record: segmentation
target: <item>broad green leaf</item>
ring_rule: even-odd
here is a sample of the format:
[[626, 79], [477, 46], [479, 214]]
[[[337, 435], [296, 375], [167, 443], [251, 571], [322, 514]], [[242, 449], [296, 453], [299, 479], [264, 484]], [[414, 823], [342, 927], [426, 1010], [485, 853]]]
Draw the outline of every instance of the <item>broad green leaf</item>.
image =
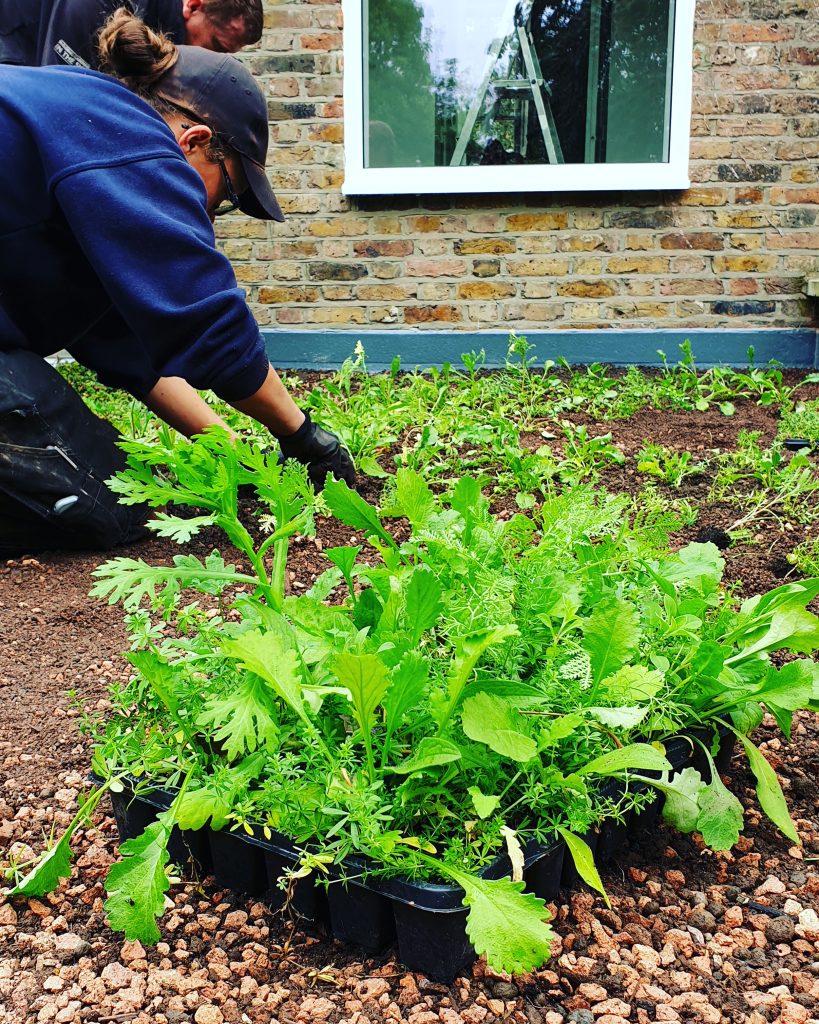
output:
[[234, 689], [222, 696], [215, 694], [208, 698], [196, 721], [199, 727], [212, 727], [214, 739], [224, 744], [224, 752], [229, 761], [241, 756], [246, 752], [252, 753], [259, 747], [274, 747], [278, 738], [279, 730], [274, 716], [275, 712], [266, 680], [252, 672], [244, 675]]
[[799, 659], [784, 665], [780, 670], [771, 665], [762, 684], [754, 693], [754, 698], [763, 702], [771, 709], [780, 708], [791, 712], [808, 707], [819, 679], [819, 664], [805, 659]]
[[411, 757], [398, 765], [391, 766], [390, 771], [399, 774], [412, 774], [427, 770], [434, 767], [460, 760], [462, 755], [458, 746], [453, 742], [442, 737], [427, 736], [421, 739]]
[[405, 610], [406, 626], [413, 645], [417, 644], [424, 632], [432, 627], [437, 620], [442, 608], [441, 598], [442, 590], [440, 584], [432, 572], [425, 569], [415, 568], [405, 592]]
[[588, 654], [591, 662], [593, 681], [597, 683], [622, 667], [637, 646], [640, 636], [638, 611], [632, 605], [618, 598], [609, 598], [599, 601], [590, 617], [582, 621], [583, 637], [581, 645]]
[[497, 753], [520, 762], [530, 761], [537, 753], [537, 742], [528, 734], [526, 719], [522, 716], [504, 699], [487, 693], [481, 692], [464, 700], [461, 720], [464, 732], [470, 739], [484, 744]]
[[732, 658], [727, 659], [727, 664], [750, 657], [764, 651], [778, 650], [784, 648], [794, 652], [810, 654], [819, 647], [819, 618], [806, 610], [798, 608], [784, 611], [777, 611], [773, 613], [767, 630], [760, 638]]
[[456, 708], [468, 680], [477, 663], [486, 650], [519, 632], [517, 625], [511, 623], [477, 631], [455, 639], [455, 652], [447, 679], [448, 700], [441, 716], [441, 724], [445, 723]]
[[717, 547], [712, 543], [702, 543], [692, 542], [675, 553], [668, 559], [661, 562], [658, 571], [667, 580], [674, 583], [685, 583], [696, 585], [697, 589], [706, 594], [712, 592], [721, 581], [725, 563]]
[[662, 813], [663, 819], [683, 833], [689, 833], [697, 829], [699, 814], [699, 797], [704, 785], [700, 773], [692, 767], [687, 767], [669, 779], [665, 775], [657, 787], [666, 795]]
[[647, 701], [657, 694], [662, 687], [663, 681], [662, 675], [658, 672], [641, 665], [627, 665], [602, 680], [599, 691], [612, 701], [623, 705]]
[[558, 826], [558, 831], [564, 841], [573, 861], [574, 866], [578, 874], [585, 883], [603, 896], [607, 906], [611, 905], [595, 864], [592, 850], [583, 839], [565, 828]]
[[384, 479], [389, 478], [390, 474], [381, 467], [374, 457], [366, 455], [360, 456], [356, 459], [356, 469], [367, 476], [375, 478]]
[[720, 779], [710, 755], [712, 781], [700, 791], [698, 800], [699, 812], [695, 829], [701, 833], [706, 844], [713, 850], [728, 850], [736, 844], [743, 827], [744, 814], [742, 804], [725, 786]]
[[649, 712], [649, 708], [645, 706], [639, 707], [591, 707], [583, 708], [584, 712], [603, 724], [611, 728], [632, 729], [646, 718]]
[[207, 515], [192, 517], [187, 519], [158, 512], [153, 519], [146, 523], [147, 528], [162, 537], [172, 538], [176, 543], [184, 544], [188, 542], [199, 533], [202, 528], [213, 525], [215, 520], [213, 516]]
[[446, 871], [464, 890], [464, 904], [470, 908], [466, 926], [468, 935], [477, 953], [485, 955], [489, 966], [495, 971], [507, 971], [511, 973], [526, 973], [539, 967], [549, 958], [553, 933], [549, 923], [549, 912], [543, 900], [523, 891], [524, 884], [507, 878], [488, 880], [446, 865]]
[[180, 677], [187, 674], [187, 670], [180, 666], [171, 666], [160, 657], [156, 652], [147, 650], [130, 653], [126, 655], [127, 659], [137, 670], [142, 678], [147, 681], [156, 695], [174, 716], [178, 715], [179, 703], [176, 690]]
[[789, 813], [776, 773], [759, 749], [743, 735], [738, 735], [748, 756], [751, 769], [757, 780], [756, 792], [762, 809], [781, 832], [795, 843], [802, 844]]
[[609, 751], [594, 758], [575, 772], [579, 775], [616, 775], [628, 770], [667, 771], [671, 769], [671, 765], [658, 749], [648, 743], [635, 743]]
[[343, 578], [341, 571], [334, 566], [319, 574], [312, 586], [306, 592], [306, 597], [321, 601], [326, 600], [333, 592]]
[[376, 510], [342, 480], [330, 480], [325, 486], [322, 496], [332, 514], [342, 522], [354, 529], [362, 531], [368, 536], [377, 536], [394, 548], [395, 543], [390, 535], [382, 526]]
[[161, 937], [155, 921], [163, 912], [165, 895], [170, 885], [165, 869], [169, 859], [167, 844], [170, 835], [172, 819], [164, 814], [146, 828], [140, 837], [126, 841], [120, 848], [121, 859], [111, 867], [105, 884], [108, 895], [105, 906], [110, 927], [116, 931], [123, 931], [128, 941], [138, 940], [144, 944], [154, 944]]
[[428, 523], [435, 510], [435, 499], [431, 490], [422, 477], [412, 470], [405, 468], [397, 470], [394, 500], [395, 506], [410, 522], [415, 530], [423, 529]]
[[181, 793], [174, 806], [176, 822], [182, 829], [197, 830], [203, 828], [208, 821], [212, 821], [214, 829], [220, 830], [226, 823], [232, 808], [230, 791], [220, 791], [210, 785], [197, 789], [188, 789]]
[[369, 733], [373, 726], [375, 709], [381, 702], [390, 684], [390, 677], [387, 665], [378, 656], [371, 654], [360, 655], [347, 652], [342, 652], [333, 661], [333, 670], [338, 680], [350, 692], [356, 719], [363, 732]]
[[390, 736], [407, 713], [418, 705], [427, 685], [430, 668], [428, 661], [418, 652], [408, 652], [391, 673], [391, 682], [383, 699], [383, 705], [386, 715], [386, 728]]
[[475, 810], [479, 818], [485, 819], [491, 816], [500, 804], [500, 798], [497, 796], [483, 794], [478, 786], [468, 787], [468, 792], [471, 798]]
[[269, 630], [264, 632], [254, 630], [243, 634], [236, 638], [223, 641], [221, 649], [224, 654], [242, 664], [251, 672], [262, 678], [270, 689], [288, 705], [305, 723], [310, 723], [303, 697], [303, 680], [296, 655], [280, 631]]

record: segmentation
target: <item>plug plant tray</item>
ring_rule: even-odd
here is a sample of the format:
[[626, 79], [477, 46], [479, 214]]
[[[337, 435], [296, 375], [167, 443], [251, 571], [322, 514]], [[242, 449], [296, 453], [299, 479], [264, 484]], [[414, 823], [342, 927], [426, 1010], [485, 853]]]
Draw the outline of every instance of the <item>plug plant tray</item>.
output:
[[[448, 983], [474, 961], [475, 955], [466, 930], [467, 908], [462, 904], [463, 891], [457, 886], [373, 874], [373, 866], [361, 858], [347, 857], [343, 866], [329, 865], [325, 885], [315, 880], [315, 874], [291, 880], [287, 893], [278, 884], [280, 878], [300, 860], [300, 850], [284, 835], [219, 831], [207, 827], [196, 831], [173, 830], [169, 847], [171, 858], [186, 873], [200, 877], [211, 872], [218, 886], [257, 897], [264, 896], [274, 911], [287, 906], [304, 924], [324, 927], [338, 940], [377, 954], [397, 942], [400, 961], [410, 970], [422, 972], [434, 981]], [[524, 882], [527, 890], [548, 903], [557, 900], [560, 891], [581, 884], [562, 839], [545, 845], [531, 841], [524, 849]], [[639, 812], [631, 812], [619, 820], [607, 819], [584, 837], [600, 864], [614, 857], [629, 838], [655, 826], [662, 809], [662, 798], [657, 796]], [[121, 840], [133, 838], [173, 802], [174, 792], [156, 788], [146, 795], [127, 789], [110, 795]], [[691, 764], [707, 773], [707, 763], [698, 746], [682, 738], [667, 743], [666, 754], [676, 772]], [[503, 854], [479, 871], [486, 879], [496, 879], [512, 874], [509, 858]], [[715, 762], [719, 771], [726, 769], [734, 749], [733, 734], [722, 734]], [[611, 783], [602, 793], [616, 798], [620, 783]]]

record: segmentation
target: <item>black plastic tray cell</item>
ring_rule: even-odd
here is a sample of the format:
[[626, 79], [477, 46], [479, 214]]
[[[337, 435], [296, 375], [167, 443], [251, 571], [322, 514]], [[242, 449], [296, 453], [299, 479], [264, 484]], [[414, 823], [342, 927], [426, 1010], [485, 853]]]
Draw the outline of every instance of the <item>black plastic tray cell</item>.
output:
[[317, 885], [313, 877], [308, 876], [291, 881], [289, 900], [288, 895], [278, 884], [280, 878], [295, 864], [297, 857], [287, 855], [265, 843], [262, 847], [264, 856], [268, 889], [266, 900], [273, 911], [284, 909], [285, 905], [294, 918], [302, 923], [315, 925], [328, 923], [329, 918], [326, 893], [323, 887]]
[[631, 820], [634, 812], [629, 811], [624, 814], [621, 820], [607, 819], [601, 823], [599, 837], [596, 850], [596, 859], [600, 865], [611, 860], [621, 851], [627, 840]]
[[267, 875], [263, 850], [257, 845], [232, 832], [208, 830], [209, 842], [214, 876], [218, 886], [254, 896], [262, 895], [267, 889]]
[[639, 810], [633, 812], [628, 823], [628, 838], [637, 838], [656, 828], [659, 822], [663, 804], [663, 800], [660, 795], [656, 794], [649, 803]]
[[456, 977], [464, 972], [475, 960], [475, 953], [466, 933], [467, 910], [434, 911], [427, 908], [420, 908], [397, 900], [392, 904], [397, 934], [400, 961], [410, 970], [421, 972], [433, 981], [448, 984]]
[[155, 821], [159, 813], [159, 809], [134, 796], [132, 791], [125, 789], [120, 792], [109, 791], [114, 815], [121, 843], [140, 836], [148, 825]]
[[564, 857], [571, 856], [566, 853], [564, 845], [561, 841], [543, 849], [543, 854], [532, 862], [524, 871], [524, 878], [526, 889], [547, 903], [557, 901], [560, 892]]
[[180, 830], [176, 825], [170, 835], [167, 848], [169, 853], [170, 861], [180, 867], [183, 877], [191, 877], [202, 878], [212, 872], [212, 861], [209, 842], [205, 830]]
[[326, 893], [330, 919], [330, 926], [334, 937], [340, 941], [359, 946], [370, 952], [379, 953], [394, 943], [396, 936], [396, 930], [391, 899], [372, 889], [354, 884], [347, 885], [342, 881], [334, 881], [328, 887]]

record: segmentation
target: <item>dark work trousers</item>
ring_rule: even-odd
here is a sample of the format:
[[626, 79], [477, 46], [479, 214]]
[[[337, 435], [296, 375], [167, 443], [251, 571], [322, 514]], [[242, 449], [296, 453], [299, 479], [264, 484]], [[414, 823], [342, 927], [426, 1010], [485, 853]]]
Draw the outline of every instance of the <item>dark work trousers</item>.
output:
[[121, 505], [104, 482], [125, 466], [125, 455], [116, 445], [118, 434], [109, 423], [93, 414], [65, 379], [41, 357], [26, 350], [0, 351], [0, 557], [7, 558], [49, 549], [106, 549], [144, 537], [147, 507]]

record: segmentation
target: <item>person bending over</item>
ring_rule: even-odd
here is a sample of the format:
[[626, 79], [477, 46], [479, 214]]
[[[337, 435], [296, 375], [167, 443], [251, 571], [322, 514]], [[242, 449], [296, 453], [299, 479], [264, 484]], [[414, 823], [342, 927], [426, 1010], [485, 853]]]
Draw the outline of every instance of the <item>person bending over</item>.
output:
[[108, 546], [131, 539], [140, 526], [103, 483], [124, 463], [113, 428], [97, 419], [43, 356], [64, 348], [108, 385], [125, 388], [171, 425], [189, 436], [221, 421], [194, 389], [209, 389], [268, 428], [280, 442], [284, 456], [304, 463], [315, 486], [322, 486], [328, 473], [355, 483], [353, 463], [336, 436], [318, 427], [297, 407], [267, 359], [262, 339], [228, 260], [216, 248], [212, 223], [220, 209], [235, 209], [264, 220], [284, 220], [265, 173], [268, 132], [266, 101], [254, 78], [237, 59], [197, 47], [177, 46], [124, 10], [117, 11], [99, 35], [102, 64], [112, 76], [74, 67], [0, 67], [0, 152], [15, 155], [0, 165], [0, 554], [54, 547]]
[[[122, 5], [122, 0], [0, 0], [0, 64], [38, 66], [62, 63], [99, 68], [97, 41], [100, 30], [109, 16]], [[130, 0], [130, 9], [150, 27], [167, 34], [174, 42], [201, 47], [217, 52], [232, 53], [258, 41], [262, 35], [263, 15], [262, 0]]]

